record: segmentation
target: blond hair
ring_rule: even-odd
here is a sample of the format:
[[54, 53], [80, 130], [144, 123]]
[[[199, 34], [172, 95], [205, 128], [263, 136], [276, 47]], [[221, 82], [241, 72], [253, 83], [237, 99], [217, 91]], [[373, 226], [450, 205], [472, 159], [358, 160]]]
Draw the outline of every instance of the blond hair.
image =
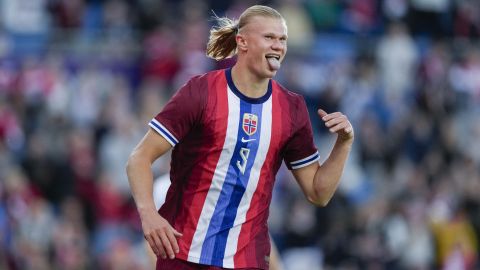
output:
[[210, 36], [207, 44], [206, 55], [211, 58], [218, 60], [226, 59], [235, 55], [237, 50], [236, 35], [253, 17], [258, 16], [280, 19], [284, 20], [281, 14], [271, 7], [259, 5], [255, 5], [250, 7], [243, 12], [238, 20], [230, 19], [226, 17], [220, 17], [216, 16], [214, 17], [218, 25], [217, 27], [213, 27], [210, 31]]

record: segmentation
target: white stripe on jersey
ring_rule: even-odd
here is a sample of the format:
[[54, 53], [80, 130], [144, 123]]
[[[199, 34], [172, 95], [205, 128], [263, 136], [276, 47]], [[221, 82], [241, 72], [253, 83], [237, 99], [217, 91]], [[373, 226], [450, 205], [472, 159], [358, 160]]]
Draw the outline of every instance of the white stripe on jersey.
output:
[[151, 127], [156, 131], [170, 143], [173, 147], [178, 143], [178, 139], [174, 136], [171, 133], [167, 128], [154, 118], [150, 121], [149, 126]]
[[[292, 169], [296, 169], [304, 167], [313, 163], [319, 160], [320, 157], [318, 151], [315, 152], [315, 153], [307, 157], [300, 160], [295, 161], [290, 163], [290, 164], [292, 167]], [[312, 160], [309, 160], [310, 159]]]
[[313, 154], [309, 156], [307, 156], [307, 157], [296, 161], [290, 162], [290, 165], [294, 166], [307, 160], [315, 156], [316, 155], [318, 155], [318, 151]]
[[[209, 227], [209, 224], [215, 210], [223, 185], [234, 151], [237, 139], [240, 117], [240, 99], [228, 88], [228, 109], [229, 113], [225, 140], [222, 151], [213, 176], [212, 182], [202, 209], [192, 241], [187, 261], [199, 263], [203, 244]], [[235, 134], [235, 136], [228, 136], [228, 134]]]
[[267, 155], [270, 145], [272, 121], [272, 96], [263, 104], [262, 111], [262, 115], [260, 131], [260, 140], [257, 152], [246, 188], [239, 205], [233, 226], [229, 232], [226, 245], [223, 266], [225, 268], [234, 268], [234, 256], [237, 251], [238, 238], [244, 221], [245, 223], [247, 211], [249, 210], [252, 198], [258, 185], [261, 170]]

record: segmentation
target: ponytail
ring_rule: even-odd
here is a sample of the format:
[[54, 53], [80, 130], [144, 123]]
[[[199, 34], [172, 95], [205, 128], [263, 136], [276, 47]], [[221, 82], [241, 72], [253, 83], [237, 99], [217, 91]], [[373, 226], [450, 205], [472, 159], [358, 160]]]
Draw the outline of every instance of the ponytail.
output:
[[216, 60], [220, 60], [228, 58], [233, 56], [236, 52], [236, 35], [238, 32], [238, 22], [230, 19], [226, 17], [218, 18], [220, 17], [215, 17], [219, 27], [213, 27], [210, 31], [210, 35], [206, 51], [207, 56]]
[[274, 18], [284, 20], [281, 14], [271, 7], [259, 5], [255, 5], [246, 9], [240, 16], [239, 20], [233, 20], [226, 17], [219, 17], [215, 15], [215, 19], [219, 27], [213, 27], [210, 31], [210, 36], [207, 45], [206, 54], [207, 56], [216, 60], [222, 60], [234, 56], [237, 51], [236, 36], [240, 29], [248, 23], [252, 17], [258, 16]]

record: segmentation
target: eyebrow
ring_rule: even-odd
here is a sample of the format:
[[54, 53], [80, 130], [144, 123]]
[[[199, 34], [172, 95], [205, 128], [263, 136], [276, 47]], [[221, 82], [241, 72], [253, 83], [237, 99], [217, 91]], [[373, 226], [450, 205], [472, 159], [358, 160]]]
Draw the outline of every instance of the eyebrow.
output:
[[263, 33], [263, 35], [269, 35], [277, 37], [277, 36], [281, 38], [288, 38], [288, 36], [289, 35], [285, 34], [278, 35], [272, 32], [265, 32], [267, 33]]

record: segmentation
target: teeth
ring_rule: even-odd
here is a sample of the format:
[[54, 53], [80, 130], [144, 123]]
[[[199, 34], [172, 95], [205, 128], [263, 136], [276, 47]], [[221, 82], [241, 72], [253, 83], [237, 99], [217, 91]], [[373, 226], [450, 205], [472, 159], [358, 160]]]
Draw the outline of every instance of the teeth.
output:
[[280, 59], [280, 57], [276, 55], [266, 55], [267, 58], [274, 58], [278, 60]]

